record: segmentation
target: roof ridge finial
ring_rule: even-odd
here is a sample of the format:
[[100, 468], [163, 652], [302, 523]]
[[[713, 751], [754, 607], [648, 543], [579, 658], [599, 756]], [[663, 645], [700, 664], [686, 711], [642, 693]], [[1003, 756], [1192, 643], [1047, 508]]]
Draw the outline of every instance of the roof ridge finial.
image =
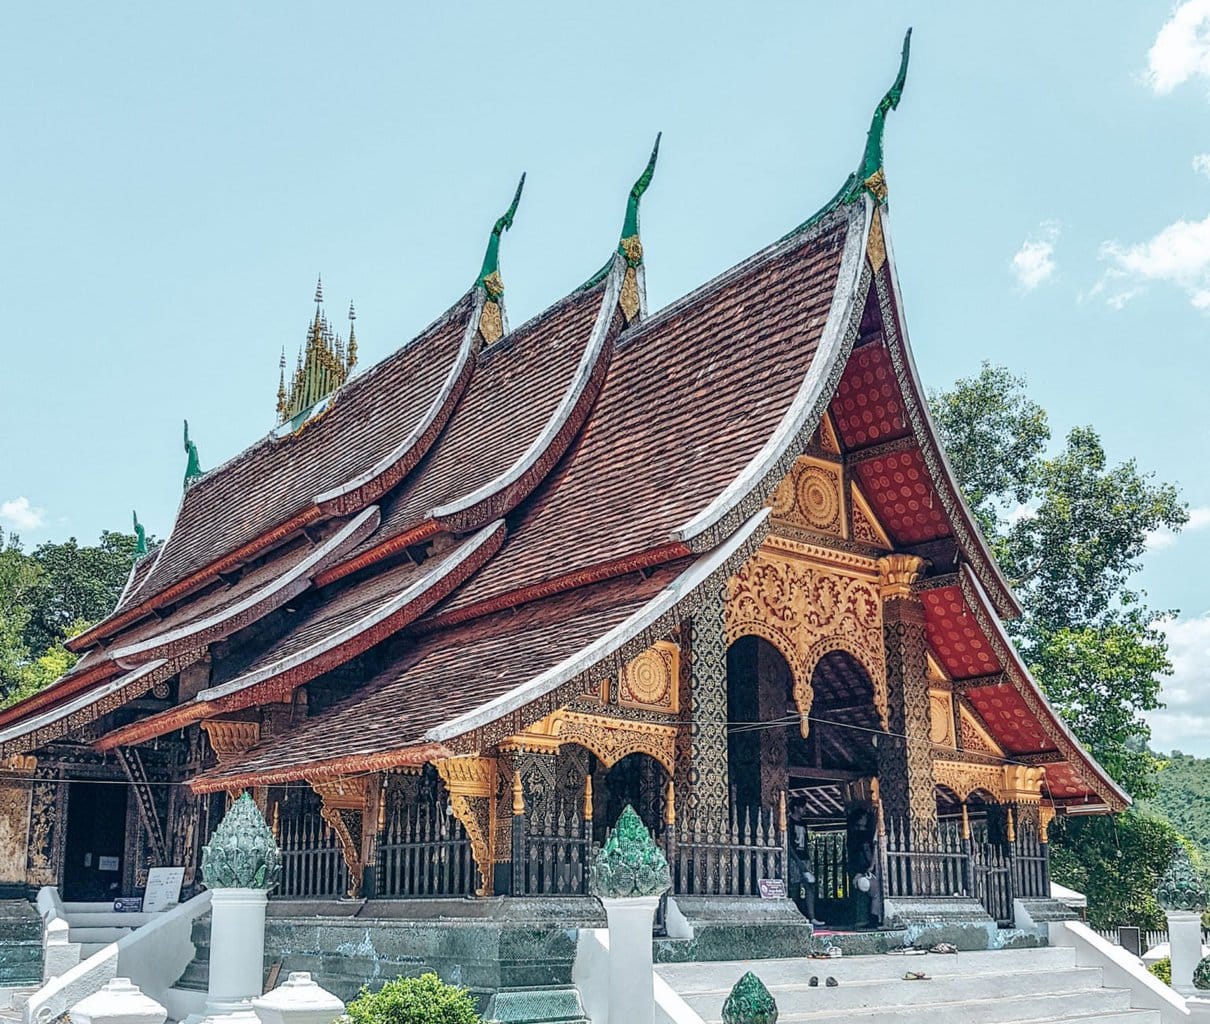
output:
[[147, 554], [148, 550], [145, 529], [139, 521], [136, 511], [132, 511], [133, 528], [136, 538], [136, 544], [134, 552], [136, 560], [140, 557]]
[[317, 277], [317, 283], [314, 301], [318, 307], [322, 306], [323, 301], [322, 276], [320, 273]]
[[513, 199], [505, 213], [496, 221], [490, 235], [481, 270], [475, 283], [484, 287], [490, 299], [497, 302], [503, 294], [503, 283], [499, 273], [499, 247], [502, 234], [512, 227], [527, 175], [523, 172], [518, 183]]
[[912, 30], [909, 26], [905, 34], [898, 73], [892, 85], [877, 105], [873, 114], [861, 163], [847, 197], [850, 201], [867, 188], [878, 202], [885, 201], [887, 192], [883, 167], [883, 146], [886, 116], [889, 111], [897, 109], [904, 89], [909, 61]]
[[357, 360], [357, 345], [355, 333], [355, 326], [356, 314], [354, 304], [350, 299], [348, 316], [349, 324], [349, 334], [348, 345], [346, 351], [346, 370], [351, 371], [356, 364]]
[[187, 464], [184, 479], [184, 485], [187, 489], [191, 482], [201, 477], [203, 473], [200, 464], [197, 446], [190, 438], [187, 418], [184, 422], [184, 448], [187, 455]]
[[[634, 265], [636, 261], [626, 249], [628, 240], [639, 236], [639, 210], [640, 202], [653, 177], [658, 155], [662, 132], [658, 132], [656, 137], [648, 163], [630, 191], [627, 202], [626, 213], [618, 250]], [[641, 246], [636, 260], [641, 261]]]

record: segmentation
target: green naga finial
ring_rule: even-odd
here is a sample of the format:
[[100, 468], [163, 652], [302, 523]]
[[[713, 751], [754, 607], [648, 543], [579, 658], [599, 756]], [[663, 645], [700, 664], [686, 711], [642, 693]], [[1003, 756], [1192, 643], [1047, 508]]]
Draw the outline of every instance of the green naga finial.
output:
[[901, 56], [901, 62], [895, 81], [876, 107], [872, 119], [861, 164], [846, 190], [845, 200], [852, 202], [864, 189], [868, 189], [880, 202], [886, 198], [886, 188], [883, 176], [883, 145], [886, 117], [888, 112], [897, 108], [905, 85], [910, 53], [911, 27], [905, 35]]
[[272, 833], [256, 804], [245, 792], [232, 805], [214, 833], [209, 844], [203, 847], [201, 866], [204, 883], [209, 888], [237, 888], [271, 890], [279, 883], [281, 869], [280, 852]]
[[515, 214], [519, 204], [526, 177], [523, 172], [517, 186], [512, 202], [504, 214], [495, 223], [490, 236], [482, 267], [476, 283], [484, 287], [490, 299], [496, 302], [503, 294], [503, 283], [499, 273], [499, 247], [502, 234], [512, 226]]
[[1202, 912], [1210, 906], [1210, 899], [1183, 845], [1177, 844], [1174, 848], [1171, 860], [1157, 887], [1156, 898], [1161, 907], [1168, 911], [1183, 911]]
[[778, 1010], [775, 1000], [766, 987], [754, 973], [748, 971], [739, 980], [732, 989], [723, 1006], [722, 1017], [723, 1024], [776, 1024], [778, 1017]]
[[671, 876], [665, 856], [656, 844], [632, 806], [628, 804], [621, 814], [613, 831], [591, 865], [590, 874], [590, 892], [601, 898], [619, 898], [661, 895], [671, 887]]
[[136, 535], [136, 544], [134, 553], [136, 558], [146, 555], [148, 551], [145, 529], [138, 519], [136, 510], [132, 513], [134, 534]]
[[618, 251], [625, 257], [631, 266], [636, 266], [642, 261], [642, 250], [639, 241], [639, 210], [641, 198], [649, 186], [654, 174], [662, 132], [657, 135], [648, 163], [630, 191]]
[[187, 455], [187, 464], [184, 477], [184, 483], [187, 488], [192, 480], [200, 478], [203, 474], [196, 445], [190, 440], [188, 422], [184, 420], [184, 449]]

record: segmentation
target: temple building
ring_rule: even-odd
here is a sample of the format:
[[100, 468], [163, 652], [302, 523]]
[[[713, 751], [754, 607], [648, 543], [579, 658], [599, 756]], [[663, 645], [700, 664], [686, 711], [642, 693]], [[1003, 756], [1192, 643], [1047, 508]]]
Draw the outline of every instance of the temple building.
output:
[[278, 899], [583, 895], [588, 858], [629, 803], [669, 854], [675, 896], [756, 897], [763, 879], [786, 879], [805, 913], [842, 927], [877, 925], [891, 900], [964, 896], [1007, 925], [1014, 899], [1048, 893], [1047, 829], [1055, 816], [1121, 811], [1129, 800], [1075, 739], [1033, 681], [1002, 625], [1020, 610], [963, 498], [938, 440], [909, 346], [893, 249], [882, 152], [886, 116], [899, 104], [907, 69], [907, 42], [897, 79], [877, 106], [858, 168], [828, 203], [774, 243], [661, 310], [648, 310], [639, 216], [660, 143], [629, 195], [619, 244], [583, 285], [519, 327], [509, 324], [499, 254], [522, 190], [495, 225], [475, 283], [415, 338], [375, 365], [356, 371], [356, 335], [338, 336], [318, 301], [293, 373], [283, 360], [276, 430], [224, 464], [206, 471], [188, 434], [186, 487], [168, 539], [138, 557], [113, 613], [68, 642], [80, 661], [52, 686], [0, 712], [0, 882], [16, 892], [53, 884], [74, 901], [136, 893], [153, 865], [185, 865], [187, 885], [196, 885], [200, 851], [234, 794], [251, 792], [278, 836], [286, 867]]

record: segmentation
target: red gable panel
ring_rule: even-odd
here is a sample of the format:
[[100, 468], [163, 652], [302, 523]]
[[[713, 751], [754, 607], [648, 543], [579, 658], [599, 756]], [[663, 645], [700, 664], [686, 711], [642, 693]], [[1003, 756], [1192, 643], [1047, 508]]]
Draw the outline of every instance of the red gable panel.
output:
[[929, 644], [952, 678], [961, 679], [992, 674], [1003, 669], [969, 608], [958, 585], [923, 591], [921, 597], [926, 612], [926, 627]]
[[855, 350], [849, 359], [831, 405], [832, 414], [844, 445], [849, 449], [867, 446], [905, 436], [909, 433], [900, 391], [887, 350], [882, 344], [871, 344]]
[[1030, 753], [1053, 749], [1053, 744], [1014, 686], [1009, 683], [968, 690], [966, 695], [997, 741], [1009, 754]]
[[947, 536], [951, 533], [949, 522], [918, 449], [892, 453], [858, 464], [855, 471], [865, 494], [885, 527], [899, 544], [911, 545]]

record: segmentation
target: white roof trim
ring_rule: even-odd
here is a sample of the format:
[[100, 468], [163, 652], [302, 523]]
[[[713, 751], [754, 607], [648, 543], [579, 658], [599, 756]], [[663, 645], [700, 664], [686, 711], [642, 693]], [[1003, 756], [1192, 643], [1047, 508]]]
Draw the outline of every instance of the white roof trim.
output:
[[450, 551], [444, 559], [394, 597], [387, 599], [353, 623], [304, 649], [257, 670], [238, 677], [223, 684], [203, 690], [193, 699], [197, 702], [211, 702], [240, 691], [279, 675], [345, 643], [412, 602], [504, 531], [504, 522], [500, 520], [480, 530], [470, 538]]
[[133, 671], [109, 681], [98, 689], [90, 689], [64, 704], [25, 720], [0, 732], [0, 744], [14, 740], [60, 720], [133, 683], [139, 679], [167, 664], [167, 659], [157, 659], [143, 664]]
[[607, 633], [549, 670], [468, 713], [427, 731], [423, 741], [439, 743], [489, 724], [503, 715], [538, 699], [573, 679], [615, 652], [652, 625], [663, 615], [672, 609], [745, 545], [749, 538], [763, 525], [769, 514], [768, 509], [762, 509], [714, 550], [700, 557], [649, 602]]
[[235, 604], [204, 618], [111, 652], [112, 659], [120, 664], [125, 660], [206, 631], [275, 595], [280, 595], [285, 600], [307, 588], [313, 574], [346, 549], [358, 543], [377, 526], [379, 519], [379, 507], [372, 505], [357, 515], [332, 537], [286, 573], [270, 582]]
[[[672, 532], [670, 539], [687, 543], [716, 525], [743, 500], [773, 469], [787, 447], [799, 433], [821, 398], [824, 385], [831, 375], [853, 313], [854, 305], [862, 300], [859, 289], [873, 207], [871, 200], [867, 195], [861, 204], [854, 204], [849, 215], [849, 226], [830, 310], [814, 356], [797, 394], [775, 431], [739, 475], [704, 509]], [[853, 230], [859, 218], [865, 218], [860, 231]]]
[[425, 415], [408, 436], [386, 456], [373, 466], [340, 486], [320, 494], [314, 498], [314, 504], [321, 507], [326, 504], [371, 483], [375, 479], [385, 473], [407, 453], [431, 427], [448, 401], [473, 352], [478, 334], [479, 321], [484, 302], [484, 293], [482, 289], [475, 289], [472, 309], [454, 365], [446, 378], [440, 391], [431, 404]]
[[433, 508], [427, 517], [439, 520], [465, 511], [517, 482], [535, 465], [566, 423], [581, 397], [599, 358], [609, 331], [622, 283], [624, 259], [615, 253], [597, 319], [570, 386], [565, 392], [559, 405], [538, 436], [523, 455], [505, 472], [466, 495], [445, 504]]

